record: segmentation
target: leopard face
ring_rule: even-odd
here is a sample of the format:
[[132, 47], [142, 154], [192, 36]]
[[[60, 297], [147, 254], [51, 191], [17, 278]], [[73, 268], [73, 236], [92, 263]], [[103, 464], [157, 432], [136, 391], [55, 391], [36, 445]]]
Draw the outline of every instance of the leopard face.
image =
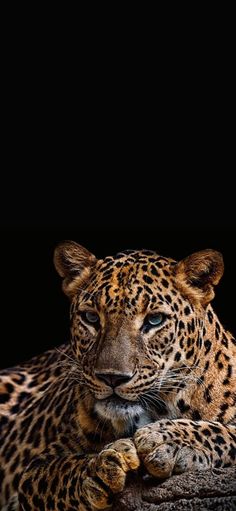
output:
[[80, 381], [83, 386], [84, 398], [99, 416], [111, 421], [115, 429], [123, 431], [143, 425], [165, 415], [176, 417], [180, 416], [177, 394], [187, 386], [190, 393], [191, 386], [201, 375], [203, 370], [202, 363], [206, 346], [206, 323], [212, 313], [209, 302], [214, 295], [213, 286], [219, 279], [223, 271], [222, 257], [215, 251], [200, 252], [179, 263], [146, 250], [124, 252], [98, 260], [88, 252], [77, 245], [71, 243], [56, 252], [55, 263], [59, 272], [64, 278], [64, 291], [71, 297], [71, 330], [72, 348], [78, 368]]

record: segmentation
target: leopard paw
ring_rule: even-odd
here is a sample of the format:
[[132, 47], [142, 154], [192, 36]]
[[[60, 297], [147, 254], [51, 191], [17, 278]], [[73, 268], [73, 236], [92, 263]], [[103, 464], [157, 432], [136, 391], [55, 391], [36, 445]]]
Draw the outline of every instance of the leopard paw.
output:
[[201, 442], [196, 440], [192, 430], [187, 431], [187, 423], [179, 423], [177, 421], [162, 421], [154, 423], [139, 429], [134, 436], [134, 441], [139, 457], [143, 462], [149, 474], [153, 475], [154, 477], [165, 478], [170, 476], [174, 473], [181, 473], [189, 470], [204, 469], [210, 468], [211, 464], [211, 459], [208, 451]]
[[83, 498], [87, 500], [95, 509], [105, 509], [111, 506], [112, 502], [113, 494], [120, 492], [123, 490], [125, 483], [127, 471], [135, 470], [139, 467], [140, 463], [134, 444], [130, 439], [121, 439], [109, 445], [95, 457], [90, 460], [88, 470], [88, 476], [83, 480], [82, 491]]

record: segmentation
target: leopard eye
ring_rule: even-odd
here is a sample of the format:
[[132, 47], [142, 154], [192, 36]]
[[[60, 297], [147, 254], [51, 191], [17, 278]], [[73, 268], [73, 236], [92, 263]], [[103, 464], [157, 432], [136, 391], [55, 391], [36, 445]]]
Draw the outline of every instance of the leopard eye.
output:
[[149, 325], [153, 327], [158, 326], [163, 323], [163, 322], [165, 318], [164, 314], [160, 313], [158, 313], [156, 314], [150, 315], [146, 318]]
[[166, 319], [166, 315], [162, 313], [158, 313], [154, 314], [148, 314], [145, 319], [142, 328], [145, 333], [149, 331], [150, 329], [160, 327], [164, 324]]
[[100, 322], [99, 316], [97, 313], [89, 311], [85, 311], [81, 313], [82, 319], [88, 324], [94, 326], [98, 326]]

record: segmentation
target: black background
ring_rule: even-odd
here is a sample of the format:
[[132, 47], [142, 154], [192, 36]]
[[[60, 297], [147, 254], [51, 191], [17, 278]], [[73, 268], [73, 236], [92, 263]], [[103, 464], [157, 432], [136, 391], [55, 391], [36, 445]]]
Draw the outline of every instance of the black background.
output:
[[216, 220], [216, 216], [209, 221], [204, 218], [187, 221], [182, 221], [182, 216], [177, 214], [169, 221], [166, 216], [164, 221], [157, 207], [155, 216], [151, 215], [148, 222], [142, 220], [139, 214], [133, 218], [128, 214], [116, 219], [111, 218], [105, 208], [102, 214], [98, 211], [91, 221], [79, 219], [75, 222], [66, 220], [54, 224], [50, 221], [32, 226], [29, 219], [18, 224], [15, 216], [13, 223], [3, 225], [0, 232], [1, 238], [1, 250], [0, 254], [2, 303], [1, 308], [1, 367], [11, 366], [32, 356], [69, 339], [69, 302], [61, 290], [61, 280], [53, 266], [53, 252], [57, 243], [64, 239], [72, 239], [83, 245], [100, 258], [126, 248], [147, 248], [155, 250], [161, 254], [180, 259], [195, 251], [210, 247], [222, 252], [225, 260], [225, 274], [216, 291], [214, 307], [224, 325], [235, 333], [235, 302], [232, 298], [236, 282], [235, 259], [232, 245], [234, 237], [234, 226], [224, 219], [220, 225]]
[[68, 317], [69, 305], [61, 290], [61, 282], [54, 269], [52, 261], [54, 246], [63, 239], [74, 239], [101, 257], [124, 248], [149, 248], [178, 259], [203, 248], [215, 248], [224, 254], [226, 272], [218, 288], [214, 305], [223, 323], [235, 332], [235, 260], [234, 251], [235, 229], [235, 185], [231, 178], [235, 163], [235, 139], [232, 127], [235, 117], [235, 97], [232, 60], [232, 32], [228, 28], [228, 12], [225, 36], [218, 23], [201, 25], [201, 35], [191, 24], [174, 38], [165, 38], [160, 47], [152, 42], [153, 32], [145, 44], [139, 26], [135, 35], [127, 29], [125, 37], [106, 24], [105, 35], [94, 35], [90, 26], [78, 49], [77, 32], [69, 29], [68, 41], [59, 23], [51, 23], [38, 13], [33, 24], [29, 24], [27, 16], [20, 24], [17, 14], [15, 24], [11, 12], [10, 25], [6, 24], [6, 43], [4, 47], [2, 67], [2, 114], [0, 213], [1, 328], [0, 367], [10, 366], [69, 338]]

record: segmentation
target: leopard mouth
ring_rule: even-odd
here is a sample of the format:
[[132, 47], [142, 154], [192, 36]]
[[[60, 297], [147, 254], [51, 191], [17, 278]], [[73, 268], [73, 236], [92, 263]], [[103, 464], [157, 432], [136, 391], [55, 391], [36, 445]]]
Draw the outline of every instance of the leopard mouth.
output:
[[113, 394], [114, 395], [105, 398], [101, 400], [98, 400], [98, 403], [101, 403], [104, 407], [120, 414], [124, 414], [128, 413], [136, 407], [142, 408], [142, 407], [138, 401], [131, 401], [129, 400]]
[[128, 435], [133, 434], [135, 430], [142, 426], [146, 425], [148, 423], [152, 422], [152, 418], [138, 401], [130, 401], [115, 395], [97, 401], [95, 405], [95, 410], [100, 417], [111, 422], [114, 429], [118, 434]]

